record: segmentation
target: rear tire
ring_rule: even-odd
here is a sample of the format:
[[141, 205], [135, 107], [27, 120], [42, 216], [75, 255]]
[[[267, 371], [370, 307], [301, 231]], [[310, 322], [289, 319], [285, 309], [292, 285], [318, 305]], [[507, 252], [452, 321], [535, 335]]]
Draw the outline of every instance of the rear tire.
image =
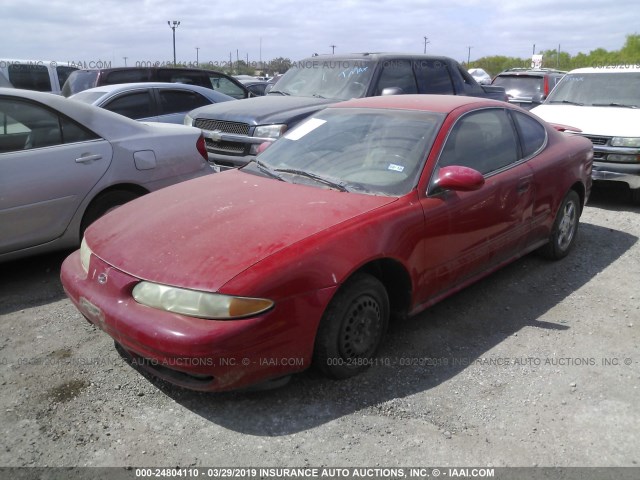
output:
[[92, 201], [85, 212], [81, 223], [80, 234], [80, 238], [82, 238], [87, 227], [99, 218], [114, 209], [140, 196], [140, 195], [132, 192], [119, 190], [115, 190], [106, 192], [98, 196]]
[[546, 258], [553, 260], [558, 260], [565, 257], [569, 252], [575, 243], [581, 211], [580, 197], [574, 190], [570, 190], [565, 197], [557, 213], [549, 240], [547, 244], [540, 248], [539, 253]]
[[315, 342], [313, 364], [326, 375], [338, 379], [348, 378], [358, 374], [369, 367], [387, 329], [389, 317], [389, 301], [386, 289], [378, 279], [368, 274], [356, 274], [343, 285], [328, 305], [319, 326]]

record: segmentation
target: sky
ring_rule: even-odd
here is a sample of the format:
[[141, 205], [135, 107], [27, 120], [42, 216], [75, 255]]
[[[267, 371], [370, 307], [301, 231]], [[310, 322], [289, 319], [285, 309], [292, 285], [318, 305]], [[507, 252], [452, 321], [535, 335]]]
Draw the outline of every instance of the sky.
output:
[[154, 63], [167, 64], [173, 61], [172, 30], [167, 22], [180, 21], [175, 31], [176, 57], [179, 62], [223, 64], [237, 58], [251, 62], [266, 61], [278, 57], [300, 60], [313, 54], [340, 54], [356, 52], [392, 52], [423, 53], [425, 48], [428, 54], [449, 56], [461, 62], [494, 55], [528, 58], [535, 51], [559, 48], [572, 55], [597, 49], [618, 50], [624, 45], [626, 35], [640, 33], [640, 2], [636, 0], [524, 0], [518, 1], [478, 0], [317, 0], [310, 2], [287, 0], [247, 1], [207, 0], [0, 0], [0, 59], [54, 60], [62, 63], [70, 62], [87, 68], [129, 66]]

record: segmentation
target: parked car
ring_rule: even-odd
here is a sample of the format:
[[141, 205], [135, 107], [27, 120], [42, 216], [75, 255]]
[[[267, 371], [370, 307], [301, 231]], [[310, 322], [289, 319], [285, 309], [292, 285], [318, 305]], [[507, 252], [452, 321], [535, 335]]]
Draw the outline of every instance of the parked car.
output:
[[200, 86], [218, 91], [237, 99], [243, 99], [252, 96], [248, 89], [233, 77], [222, 72], [204, 69], [172, 67], [122, 67], [118, 68], [91, 70], [79, 70], [71, 74], [62, 88], [62, 94], [67, 97], [87, 89], [107, 85], [127, 83], [152, 82], [161, 82], [180, 83]]
[[65, 259], [61, 274], [66, 293], [88, 320], [110, 334], [135, 363], [172, 383], [196, 390], [226, 390], [284, 377], [314, 364], [331, 377], [343, 378], [355, 375], [372, 363], [391, 316], [413, 315], [519, 257], [538, 248], [553, 260], [566, 256], [574, 245], [580, 215], [590, 190], [591, 143], [584, 138], [565, 136], [531, 114], [507, 103], [464, 96], [404, 95], [353, 100], [319, 111], [270, 146], [246, 167], [198, 179], [151, 194], [108, 214], [87, 229], [81, 249]]
[[268, 81], [254, 79], [250, 80], [240, 79], [240, 82], [251, 92], [256, 96], [264, 96], [266, 93], [266, 89], [269, 84]]
[[211, 89], [187, 84], [153, 82], [143, 83], [116, 84], [89, 89], [68, 97], [71, 99], [94, 105], [120, 114], [132, 119], [142, 121], [183, 124], [186, 113], [202, 106], [233, 100], [234, 98]]
[[212, 171], [206, 161], [203, 138], [197, 129], [165, 124], [147, 125], [99, 108], [70, 100], [58, 95], [15, 89], [0, 88], [0, 226], [0, 261], [77, 246], [86, 227], [106, 212], [134, 198], [180, 181], [204, 175]]
[[512, 68], [498, 74], [493, 80], [491, 84], [504, 87], [509, 98], [509, 102], [513, 103], [525, 109], [530, 109], [540, 104], [544, 101], [555, 86], [563, 77], [567, 72], [558, 70], [548, 69], [536, 69]]
[[214, 169], [221, 170], [243, 166], [254, 158], [261, 143], [274, 140], [315, 112], [341, 100], [382, 95], [413, 94], [440, 94], [461, 95], [508, 100], [503, 87], [481, 86], [454, 59], [438, 56], [403, 54], [365, 54], [315, 56], [294, 63], [270, 90], [266, 96], [232, 104], [213, 105], [194, 110], [185, 119], [185, 123], [202, 129], [206, 139], [209, 159]]
[[[0, 59], [0, 76], [4, 76], [10, 83], [15, 88], [60, 94], [63, 85], [71, 73], [77, 69], [77, 67], [66, 65], [62, 62], [58, 62], [45, 60], [32, 60]], [[0, 83], [0, 87], [7, 86]]]
[[594, 152], [593, 179], [602, 182], [614, 182], [619, 185], [626, 185], [630, 188], [633, 201], [640, 204], [640, 66], [623, 65], [598, 68], [582, 68], [569, 72], [548, 97], [544, 104], [535, 108], [532, 112], [547, 121], [572, 126], [580, 130], [578, 134], [588, 138], [593, 144]]
[[469, 74], [481, 85], [490, 85], [492, 81], [491, 77], [484, 69], [478, 68], [473, 68], [468, 70]]

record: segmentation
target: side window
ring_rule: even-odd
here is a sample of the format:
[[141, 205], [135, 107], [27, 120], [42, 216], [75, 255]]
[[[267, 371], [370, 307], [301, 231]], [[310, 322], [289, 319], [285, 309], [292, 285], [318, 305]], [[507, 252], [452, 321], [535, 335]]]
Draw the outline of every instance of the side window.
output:
[[56, 69], [60, 87], [61, 89], [71, 73], [77, 69], [73, 67], [63, 66], [57, 66]]
[[427, 60], [418, 61], [421, 79], [423, 83], [423, 93], [430, 94], [454, 94], [454, 89], [449, 70], [447, 65], [439, 61]]
[[33, 64], [10, 64], [8, 67], [8, 73], [9, 79], [12, 84], [16, 88], [46, 92], [51, 92], [52, 88], [49, 75], [49, 72], [46, 66]]
[[139, 92], [123, 95], [103, 105], [103, 108], [122, 115], [132, 119], [139, 119], [153, 116], [151, 98], [149, 92]]
[[237, 99], [241, 99], [245, 98], [245, 91], [240, 87], [228, 79], [224, 77], [218, 77], [209, 75], [209, 78], [211, 83], [211, 87], [215, 90], [235, 98]]
[[28, 102], [12, 99], [0, 99], [0, 153], [12, 152], [90, 140], [99, 138], [96, 134], [73, 121], [41, 106]]
[[62, 133], [58, 115], [42, 107], [26, 102], [10, 99], [0, 99], [0, 120], [3, 124], [0, 128], [0, 152], [18, 151], [57, 145], [62, 143]]
[[180, 113], [189, 111], [211, 103], [207, 98], [195, 92], [175, 90], [159, 90], [160, 102], [160, 110], [159, 114], [164, 115], [174, 113]]
[[511, 113], [513, 116], [519, 132], [521, 145], [523, 156], [525, 158], [530, 156], [537, 152], [545, 144], [546, 138], [546, 130], [538, 121], [520, 112], [512, 111]]
[[376, 88], [376, 95], [380, 95], [383, 89], [391, 87], [397, 87], [401, 88], [403, 94], [413, 94], [418, 93], [416, 82], [412, 67], [411, 62], [407, 60], [398, 59], [396, 60], [388, 60], [383, 62], [383, 69], [378, 80], [378, 84]]
[[456, 165], [470, 167], [485, 175], [502, 168], [518, 160], [518, 151], [517, 138], [510, 120], [505, 110], [496, 108], [477, 111], [467, 114], [458, 120], [450, 133], [439, 159], [439, 167]]
[[148, 81], [149, 73], [147, 69], [129, 69], [127, 70], [118, 70], [104, 74], [99, 82], [99, 85], [108, 85], [124, 83], [134, 83]]

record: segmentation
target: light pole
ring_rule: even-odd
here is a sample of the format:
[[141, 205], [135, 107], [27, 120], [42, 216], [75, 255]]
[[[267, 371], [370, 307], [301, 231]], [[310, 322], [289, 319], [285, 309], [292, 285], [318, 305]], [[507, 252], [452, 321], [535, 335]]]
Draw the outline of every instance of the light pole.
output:
[[127, 61], [128, 57], [126, 56], [124, 57], [123, 58], [125, 63], [125, 67], [127, 67]]
[[199, 66], [199, 51], [200, 47], [195, 47], [196, 51], [196, 66]]
[[470, 64], [470, 52], [473, 47], [471, 46], [466, 47], [468, 48], [468, 56], [466, 68], [468, 69]]
[[171, 29], [172, 29], [173, 35], [173, 63], [175, 67], [176, 65], [176, 58], [175, 37], [175, 29], [180, 25], [180, 21], [177, 21], [173, 20], [175, 21], [169, 21], [167, 22]]
[[330, 46], [332, 49], [332, 55], [336, 53], [335, 52], [336, 45], [330, 45]]
[[426, 47], [428, 43], [429, 43], [431, 42], [427, 39], [429, 38], [425, 36], [423, 37], [424, 39], [424, 54], [426, 54]]

